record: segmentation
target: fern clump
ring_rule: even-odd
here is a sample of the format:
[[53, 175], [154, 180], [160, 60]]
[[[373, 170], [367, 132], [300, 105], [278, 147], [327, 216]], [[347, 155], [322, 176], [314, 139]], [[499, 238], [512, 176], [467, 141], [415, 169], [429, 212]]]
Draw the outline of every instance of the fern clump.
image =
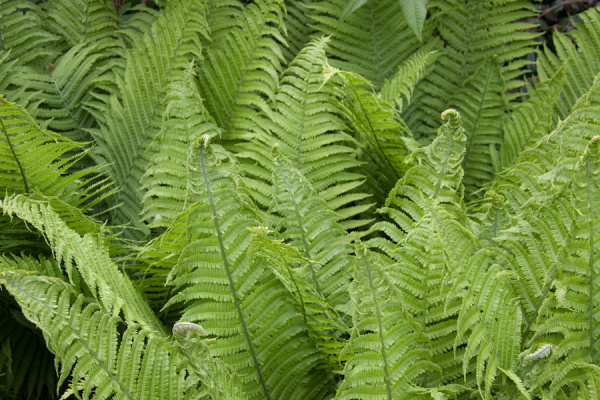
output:
[[[572, 0], [559, 6], [530, 1], [314, 0], [180, 0], [176, 1], [0, 0], [0, 399], [381, 400], [414, 399], [597, 399], [600, 395], [600, 6]], [[566, 34], [545, 28], [554, 13], [568, 13]]]

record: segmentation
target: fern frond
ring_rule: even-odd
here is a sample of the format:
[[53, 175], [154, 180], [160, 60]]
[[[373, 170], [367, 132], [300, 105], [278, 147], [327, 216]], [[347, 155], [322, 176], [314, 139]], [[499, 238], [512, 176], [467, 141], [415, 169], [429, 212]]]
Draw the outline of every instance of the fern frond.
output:
[[314, 33], [314, 29], [311, 25], [311, 17], [310, 6], [315, 0], [300, 0], [294, 1], [286, 2], [286, 13], [283, 18], [283, 22], [285, 25], [287, 34], [286, 38], [287, 46], [283, 50], [283, 54], [287, 64], [289, 64], [300, 51], [307, 45]]
[[314, 288], [319, 295], [333, 305], [338, 303], [331, 297], [337, 292], [344, 292], [347, 285], [347, 274], [352, 250], [349, 244], [345, 231], [339, 223], [340, 217], [331, 210], [327, 203], [317, 196], [300, 172], [292, 167], [290, 162], [278, 152], [278, 147], [274, 147], [274, 164], [272, 181], [274, 188], [274, 203], [271, 208], [273, 214], [280, 218], [276, 221], [284, 239], [300, 251], [307, 261]]
[[385, 265], [381, 259], [358, 242], [356, 246], [353, 279], [349, 289], [353, 305], [353, 326], [348, 344], [342, 356], [347, 359], [344, 371], [344, 376], [335, 399], [391, 399], [413, 398], [414, 393], [410, 393], [414, 381], [425, 372], [438, 369], [436, 365], [427, 361], [429, 354], [428, 350], [420, 346], [421, 336], [405, 318], [402, 311], [403, 301], [394, 287], [395, 283], [388, 271], [389, 265]]
[[[9, 193], [29, 193], [35, 191], [41, 192], [51, 196], [60, 196], [64, 199], [73, 198], [77, 192], [85, 184], [80, 180], [95, 171], [93, 170], [82, 171], [66, 176], [66, 170], [82, 156], [61, 157], [66, 153], [81, 149], [82, 144], [72, 141], [52, 132], [42, 130], [33, 119], [23, 108], [0, 97], [0, 151], [2, 155], [0, 159], [0, 185]], [[85, 200], [85, 196], [78, 202], [73, 202], [74, 205], [82, 205]]]
[[329, 80], [333, 76], [339, 77], [342, 87], [346, 94], [341, 106], [347, 119], [350, 121], [359, 151], [359, 160], [363, 165], [358, 170], [367, 177], [365, 184], [378, 203], [382, 203], [391, 189], [408, 168], [404, 162], [409, 153], [416, 147], [411, 133], [402, 120], [397, 117], [390, 103], [376, 95], [371, 85], [359, 75], [343, 71], [327, 66], [324, 73]]
[[105, 93], [104, 89], [111, 86], [114, 79], [114, 73], [110, 69], [115, 67], [115, 62], [118, 48], [111, 42], [75, 45], [63, 55], [45, 68], [23, 68], [15, 78], [13, 83], [21, 88], [18, 95], [13, 95], [19, 103], [25, 106], [34, 107], [32, 115], [38, 122], [46, 124], [48, 128], [72, 140], [81, 141], [90, 141], [91, 137], [87, 130], [97, 127], [95, 116], [85, 107], [98, 95]]
[[87, 0], [56, 0], [45, 3], [43, 6], [46, 17], [44, 23], [48, 30], [58, 35], [65, 44], [60, 47], [70, 48], [83, 43], [93, 43], [107, 39], [116, 34], [118, 20], [115, 10], [114, 4], [108, 0], [93, 1]]
[[522, 67], [528, 62], [521, 59], [534, 47], [534, 39], [538, 34], [525, 31], [532, 25], [520, 21], [532, 15], [535, 9], [529, 2], [514, 0], [488, 3], [484, 1], [467, 2], [459, 1], [430, 2], [431, 15], [445, 44], [444, 52], [437, 61], [442, 67], [436, 68], [416, 86], [414, 97], [423, 100], [415, 102], [404, 110], [403, 116], [410, 129], [417, 134], [417, 141], [429, 142], [433, 135], [437, 115], [449, 106], [458, 110], [462, 115], [468, 139], [467, 152], [464, 163], [467, 200], [471, 200], [480, 196], [474, 194], [482, 184], [492, 178], [491, 147], [499, 147], [501, 140], [501, 128], [498, 123], [512, 107], [512, 102], [518, 95], [516, 89], [521, 86], [520, 76], [523, 72]]
[[173, 330], [173, 337], [177, 341], [179, 352], [182, 352], [188, 363], [190, 371], [196, 374], [199, 380], [203, 384], [204, 394], [208, 394], [213, 400], [243, 400], [247, 399], [241, 388], [238, 377], [228, 369], [231, 369], [219, 361], [219, 359], [212, 357], [210, 350], [210, 344], [209, 340], [203, 338], [205, 332], [203, 328], [196, 324], [183, 322], [174, 325]]
[[55, 43], [58, 37], [43, 29], [41, 29], [43, 16], [42, 12], [37, 4], [24, 0], [1, 0], [0, 7], [2, 11], [0, 15], [0, 52], [8, 52], [8, 61], [18, 60], [18, 64], [23, 65], [30, 63], [44, 66], [55, 53], [55, 51], [50, 44]]
[[[379, 90], [387, 79], [391, 79], [396, 72], [399, 64], [419, 49], [427, 51], [432, 50], [432, 42], [422, 47], [419, 39], [411, 30], [407, 23], [399, 1], [395, 0], [374, 0], [368, 2], [344, 19], [339, 19], [347, 4], [346, 0], [312, 2], [309, 6], [317, 35], [331, 36], [328, 52], [331, 65], [342, 70], [358, 73], [372, 83]], [[426, 25], [423, 33], [426, 37], [431, 33], [431, 26]]]
[[128, 322], [136, 322], [157, 332], [162, 332], [163, 328], [161, 323], [140, 295], [134, 288], [129, 278], [123, 274], [110, 258], [103, 234], [94, 232], [81, 235], [69, 227], [53, 209], [50, 202], [43, 198], [39, 200], [31, 199], [24, 195], [5, 196], [0, 202], [0, 207], [5, 215], [18, 217], [34, 227], [43, 234], [46, 241], [52, 250], [54, 258], [62, 265], [67, 273], [70, 281], [76, 284], [79, 273], [96, 299], [105, 309], [117, 314], [122, 310]]
[[122, 327], [122, 321], [95, 302], [91, 302], [72, 288], [69, 284], [59, 279], [37, 276], [19, 270], [0, 272], [0, 282], [18, 302], [27, 318], [42, 330], [48, 346], [56, 356], [60, 372], [59, 387], [70, 375], [71, 379], [68, 392], [84, 399], [129, 399], [146, 398], [181, 399], [186, 388], [185, 371], [178, 372], [177, 365], [170, 355], [167, 339], [135, 325], [129, 325], [120, 337], [118, 332]]
[[[201, 38], [207, 36], [203, 3], [196, 0], [187, 0], [174, 3], [154, 23], [151, 34], [145, 34], [143, 41], [138, 42], [135, 47], [127, 52], [127, 64], [123, 78], [117, 80], [119, 99], [115, 96], [111, 96], [106, 112], [106, 117], [98, 130], [91, 131], [99, 145], [94, 155], [98, 163], [109, 162], [111, 166], [110, 173], [121, 190], [112, 205], [122, 203], [114, 212], [115, 223], [130, 223], [142, 233], [147, 232], [147, 228], [140, 222], [141, 202], [140, 180], [144, 173], [148, 160], [145, 152], [160, 128], [160, 117], [163, 113], [162, 102], [162, 93], [169, 83], [183, 73], [192, 59], [201, 59]], [[129, 231], [128, 234], [139, 237], [140, 233]]]
[[212, 137], [221, 135], [221, 131], [214, 123], [204, 106], [194, 80], [193, 64], [190, 64], [187, 70], [181, 77], [168, 85], [164, 93], [164, 111], [161, 130], [148, 148], [149, 160], [146, 172], [142, 178], [143, 202], [142, 219], [148, 222], [149, 227], [168, 227], [179, 213], [183, 211], [188, 197], [188, 159], [189, 149], [195, 139], [205, 134]]
[[426, 75], [426, 71], [432, 70], [430, 68], [441, 54], [439, 51], [432, 51], [428, 52], [422, 51], [417, 51], [400, 64], [396, 73], [391, 79], [385, 81], [380, 91], [381, 97], [389, 103], [394, 105], [400, 113], [405, 106], [410, 104], [412, 94], [417, 83]]
[[495, 147], [490, 148], [494, 170], [498, 173], [510, 167], [525, 148], [539, 140], [548, 133], [553, 123], [552, 111], [559, 97], [565, 83], [565, 70], [564, 68], [555, 73], [552, 79], [539, 86], [532, 96], [515, 108], [508, 119], [503, 125], [503, 141], [498, 155], [495, 151]]
[[201, 324], [209, 337], [215, 337], [213, 352], [241, 376], [244, 390], [250, 399], [318, 398], [326, 393], [331, 376], [317, 369], [324, 358], [310, 340], [302, 323], [302, 316], [286, 300], [285, 287], [259, 263], [255, 263], [248, 251], [251, 235], [248, 228], [260, 225], [254, 215], [252, 204], [243, 187], [230, 155], [218, 145], [209, 144], [209, 135], [204, 135], [196, 140], [190, 151], [190, 191], [193, 202], [175, 221], [182, 221], [164, 234], [187, 244], [178, 256], [178, 261], [171, 273], [171, 283], [178, 291], [166, 305], [183, 302], [187, 304], [182, 317], [185, 321]]
[[600, 52], [600, 8], [593, 7], [578, 15], [579, 22], [573, 24], [576, 29], [572, 30], [568, 36], [559, 32], [552, 36], [556, 55], [546, 45], [543, 52], [538, 53], [536, 66], [539, 74], [540, 80], [544, 82], [550, 79], [566, 64], [566, 76], [564, 89], [561, 93], [561, 100], [554, 105], [553, 110], [555, 117], [563, 119], [567, 117], [578, 99], [587, 92], [600, 68], [600, 61], [597, 56]]
[[[273, 237], [273, 232], [265, 227], [249, 228], [253, 234], [249, 251], [253, 256], [262, 260], [285, 287], [295, 300], [296, 306], [302, 314], [305, 322], [310, 329], [309, 333], [322, 351], [330, 356], [330, 366], [336, 366], [339, 361], [339, 353], [343, 344], [340, 335], [347, 331], [347, 325], [334, 309], [333, 305], [325, 301], [322, 295], [315, 289], [314, 276], [308, 267], [313, 267], [314, 263], [303, 256], [300, 250]], [[341, 288], [340, 292], [345, 292], [346, 286]]]
[[336, 87], [325, 82], [324, 75], [326, 39], [320, 39], [311, 42], [300, 52], [282, 75], [275, 99], [275, 110], [266, 114], [268, 118], [260, 121], [255, 129], [251, 131], [252, 140], [239, 146], [237, 151], [240, 157], [249, 160], [243, 164], [246, 175], [250, 178], [248, 184], [256, 191], [255, 195], [260, 203], [266, 206], [270, 203], [272, 190], [269, 185], [274, 167], [271, 158], [271, 147], [277, 142], [279, 153], [292, 162], [294, 168], [300, 171], [320, 197], [329, 203], [332, 209], [341, 215], [347, 228], [364, 224], [364, 221], [351, 219], [369, 207], [362, 204], [354, 206], [353, 202], [365, 199], [368, 195], [358, 192], [358, 188], [362, 183], [362, 176], [352, 171], [360, 164], [353, 155], [353, 140], [344, 121], [342, 108], [338, 105], [340, 96]]
[[237, 26], [232, 26], [217, 46], [210, 47], [205, 54], [205, 60], [200, 63], [200, 84], [201, 94], [207, 108], [219, 127], [225, 130], [224, 139], [233, 143], [244, 139], [244, 135], [256, 124], [256, 114], [266, 114], [269, 108], [267, 104], [273, 97], [283, 58], [280, 47], [285, 43], [282, 20], [285, 8], [282, 0], [269, 1], [259, 0], [246, 6]]

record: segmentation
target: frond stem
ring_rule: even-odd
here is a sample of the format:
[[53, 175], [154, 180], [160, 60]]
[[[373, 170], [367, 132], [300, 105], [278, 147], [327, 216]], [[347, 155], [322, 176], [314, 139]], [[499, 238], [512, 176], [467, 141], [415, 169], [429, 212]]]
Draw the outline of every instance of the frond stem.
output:
[[437, 182], [436, 183], [435, 190], [433, 196], [433, 200], [437, 199], [438, 194], [445, 171], [446, 166], [450, 156], [455, 141], [453, 138], [448, 148], [448, 150], [441, 167]]
[[0, 118], [0, 125], [6, 137], [9, 147], [18, 166], [23, 180], [25, 191], [28, 195], [29, 193], [29, 189], [27, 181], [24, 170], [15, 151], [7, 131], [4, 124], [2, 120], [2, 118]]
[[383, 325], [381, 317], [381, 314], [374, 286], [370, 268], [369, 263], [367, 259], [364, 251], [362, 251], [362, 257], [365, 264], [368, 276], [370, 288], [374, 303], [376, 311], [378, 323], [379, 331], [379, 338], [381, 346], [381, 351], [384, 364], [385, 380], [388, 397], [389, 400], [393, 400], [392, 393], [389, 376], [389, 371], [387, 358], [387, 354], [385, 346], [385, 339], [383, 335]]
[[589, 344], [590, 348], [589, 351], [592, 362], [595, 362], [594, 341], [594, 297], [593, 293], [594, 287], [594, 248], [595, 244], [594, 239], [594, 198], [591, 186], [592, 185], [590, 173], [590, 156], [588, 153], [586, 161], [586, 173], [588, 193], [588, 202], [590, 210], [590, 230], [589, 237], [590, 243], [589, 266], [589, 305], [588, 303], [589, 311]]
[[[310, 257], [311, 258], [304, 228], [296, 199], [294, 197], [289, 183], [280, 163], [276, 160], [275, 162], [284, 181], [287, 190], [294, 208], [301, 234], [302, 241], [304, 249], [305, 255], [310, 261]], [[311, 264], [309, 260], [309, 266], [313, 280], [315, 284], [316, 289], [320, 297], [323, 298], [319, 283], [312, 263]]]
[[208, 180], [207, 171], [204, 158], [204, 144], [200, 148], [200, 157], [203, 176], [205, 185], [211, 208], [220, 251], [228, 279], [235, 307], [241, 322], [243, 332], [248, 345], [259, 380], [267, 400], [270, 400], [270, 396], [260, 369], [259, 364], [247, 326], [240, 305], [233, 279], [230, 269], [224, 245], [215, 205]]

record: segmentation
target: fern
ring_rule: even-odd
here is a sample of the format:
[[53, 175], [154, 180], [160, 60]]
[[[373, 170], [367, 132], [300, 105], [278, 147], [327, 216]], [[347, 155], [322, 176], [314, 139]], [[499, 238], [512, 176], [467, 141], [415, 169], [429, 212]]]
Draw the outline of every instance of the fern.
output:
[[593, 82], [596, 75], [600, 69], [600, 62], [597, 57], [599, 46], [598, 28], [600, 24], [600, 9], [592, 8], [577, 16], [582, 20], [574, 25], [576, 29], [571, 33], [574, 40], [563, 34], [556, 34], [553, 39], [556, 54], [550, 51], [547, 46], [539, 55], [536, 65], [542, 82], [549, 80], [561, 69], [563, 63], [567, 62], [565, 87], [562, 93], [562, 101], [556, 103], [553, 109], [554, 115], [563, 119], [567, 117], [578, 99], [586, 92]]
[[[248, 249], [251, 234], [248, 228], [259, 224], [253, 215], [251, 203], [239, 186], [239, 178], [232, 168], [235, 164], [226, 162], [228, 155], [219, 145], [210, 145], [208, 134], [198, 138], [191, 149], [190, 189], [195, 201], [178, 217], [185, 221], [184, 229], [169, 230], [167, 234], [182, 239], [186, 242], [170, 275], [170, 284], [179, 290], [167, 303], [187, 302], [182, 319], [202, 325], [208, 335], [217, 337], [213, 351], [243, 377], [242, 384], [249, 398], [310, 398], [321, 395], [328, 390], [326, 384], [330, 378], [329, 374], [316, 375], [313, 368], [323, 361], [301, 324], [302, 317], [282, 299], [283, 287], [265, 269], [264, 265], [252, 262]], [[311, 387], [298, 386], [305, 379], [311, 379], [315, 384]], [[225, 331], [221, 328], [226, 320], [233, 327]]]
[[[140, 180], [147, 165], [146, 150], [156, 134], [162, 112], [162, 93], [170, 81], [181, 75], [186, 68], [190, 58], [200, 60], [200, 38], [206, 34], [203, 22], [203, 8], [201, 4], [191, 0], [182, 2], [168, 8], [166, 16], [158, 18], [152, 28], [152, 37], [148, 33], [129, 53], [127, 64], [123, 78], [117, 80], [120, 101], [112, 95], [107, 106], [108, 112], [106, 120], [92, 134], [98, 145], [98, 150], [94, 155], [97, 161], [107, 161], [111, 163], [110, 175], [120, 188], [119, 195], [113, 200], [113, 204], [123, 203], [114, 210], [115, 220], [121, 223], [128, 221], [143, 233], [148, 229], [140, 222], [138, 215], [141, 211]], [[147, 71], [148, 77], [138, 72]], [[166, 49], [165, 55], [158, 49]]]
[[[339, 19], [348, 2], [339, 0], [331, 2], [314, 2], [309, 6], [311, 10], [311, 17], [318, 35], [328, 35], [332, 36], [328, 52], [333, 66], [342, 70], [358, 73], [369, 81], [378, 89], [395, 74], [398, 64], [419, 48], [421, 43], [411, 30], [404, 17], [399, 2], [395, 0], [386, 0], [370, 1], [344, 19]], [[430, 35], [430, 29], [425, 25], [423, 35]], [[431, 49], [430, 45], [426, 45], [424, 49]]]
[[[95, 302], [90, 302], [61, 279], [35, 276], [18, 270], [0, 272], [0, 281], [18, 301], [26, 317], [41, 329], [49, 348], [59, 357], [60, 373], [59, 386], [70, 374], [72, 378], [68, 391], [86, 399], [132, 399], [144, 397], [177, 398], [182, 395], [186, 387], [185, 375], [176, 371], [177, 366], [169, 354], [166, 340], [134, 325], [129, 326], [122, 335], [121, 340], [117, 340], [117, 332], [122, 321]], [[162, 370], [161, 374], [153, 373], [155, 369]]]
[[259, 122], [252, 133], [254, 143], [243, 143], [239, 145], [239, 157], [250, 160], [243, 165], [248, 178], [248, 185], [256, 191], [254, 195], [263, 205], [269, 205], [272, 191], [268, 186], [274, 167], [270, 158], [271, 147], [276, 143], [282, 156], [291, 161], [294, 168], [300, 171], [313, 188], [324, 200], [329, 202], [334, 210], [341, 214], [347, 227], [362, 225], [364, 221], [349, 220], [370, 207], [362, 204], [355, 206], [351, 203], [365, 199], [367, 195], [356, 190], [362, 183], [362, 176], [351, 170], [358, 166], [358, 161], [348, 156], [353, 153], [352, 138], [347, 132], [343, 117], [342, 108], [336, 104], [340, 96], [335, 86], [328, 85], [323, 74], [326, 39], [310, 42], [297, 56], [283, 73], [275, 99], [276, 108], [267, 114], [268, 119]]
[[[600, 164], [600, 78], [598, 74], [598, 7], [570, 4], [568, 10], [523, 0], [473, 1], [372, 1], [192, 0], [175, 1], [0, 0], [0, 267], [0, 398], [161, 399], [550, 399], [597, 398], [599, 390], [598, 203]], [[566, 34], [552, 32], [542, 24], [550, 16], [582, 9]]]

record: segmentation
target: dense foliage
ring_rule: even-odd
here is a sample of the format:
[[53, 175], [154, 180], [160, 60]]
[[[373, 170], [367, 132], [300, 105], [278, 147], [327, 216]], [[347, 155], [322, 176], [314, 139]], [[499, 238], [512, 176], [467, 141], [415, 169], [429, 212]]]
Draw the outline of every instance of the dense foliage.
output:
[[599, 399], [600, 391], [600, 7], [588, 1], [534, 3], [522, 0], [327, 0], [181, 0], [146, 2], [98, 0], [0, 0], [0, 398], [162, 399]]

